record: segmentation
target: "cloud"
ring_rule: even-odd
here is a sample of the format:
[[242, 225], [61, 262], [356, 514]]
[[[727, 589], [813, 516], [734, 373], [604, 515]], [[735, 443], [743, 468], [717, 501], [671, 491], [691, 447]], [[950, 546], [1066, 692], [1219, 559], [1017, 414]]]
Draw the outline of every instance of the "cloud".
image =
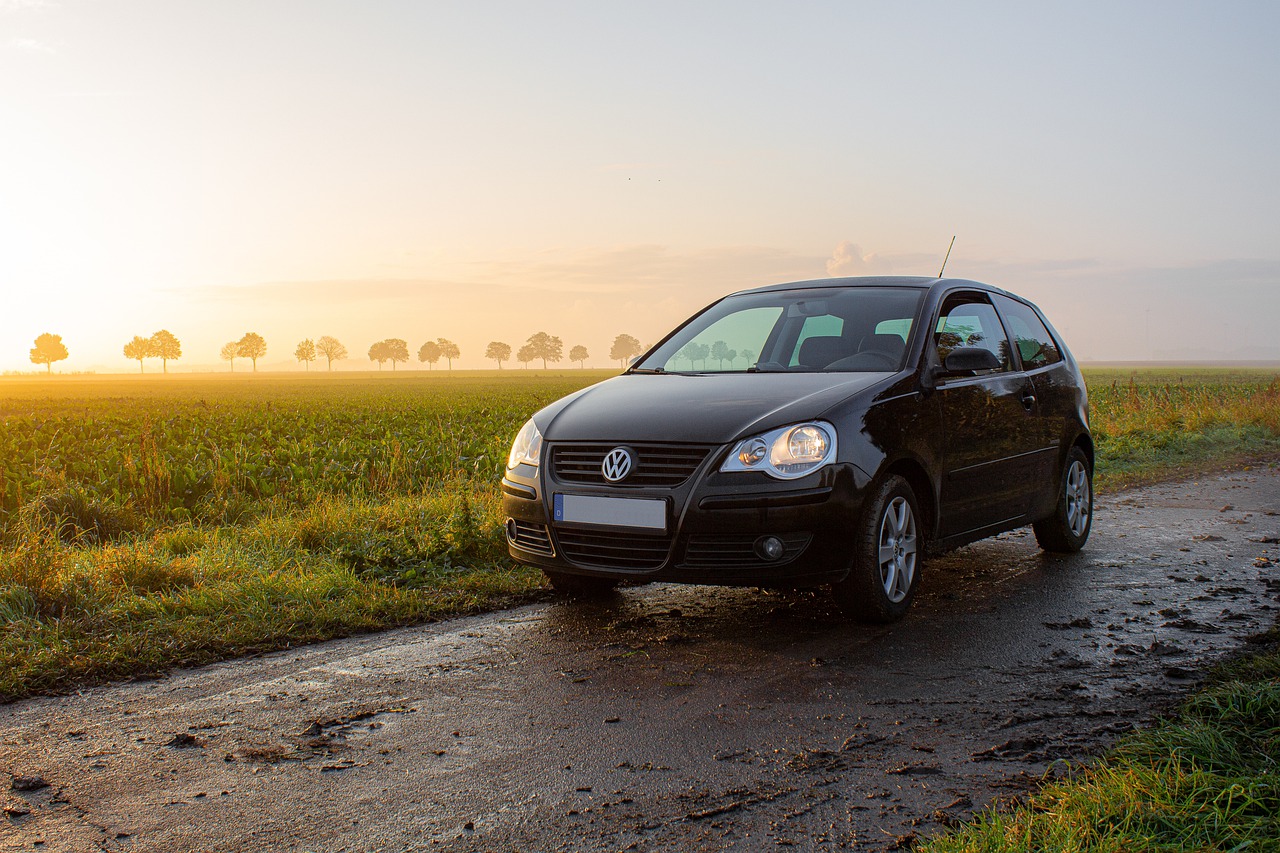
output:
[[902, 256], [895, 258], [886, 257], [876, 253], [865, 253], [861, 247], [845, 239], [839, 243], [826, 263], [827, 274], [832, 277], [893, 274], [899, 269], [910, 268], [912, 274], [921, 274], [917, 264], [924, 256], [918, 255]]
[[10, 39], [6, 44], [6, 48], [13, 51], [30, 54], [40, 54], [53, 55], [57, 52], [53, 47], [36, 39], [15, 37]]

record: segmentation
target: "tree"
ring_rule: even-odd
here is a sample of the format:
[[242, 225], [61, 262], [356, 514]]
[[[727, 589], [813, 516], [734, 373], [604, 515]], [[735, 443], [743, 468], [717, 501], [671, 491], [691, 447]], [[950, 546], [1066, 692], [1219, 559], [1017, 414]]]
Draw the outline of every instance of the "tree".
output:
[[368, 353], [369, 360], [377, 362], [380, 370], [385, 362], [391, 357], [390, 348], [386, 340], [374, 343], [370, 347]]
[[682, 348], [676, 353], [676, 357], [688, 360], [690, 364], [690, 369], [694, 369], [694, 363], [699, 357], [698, 353], [701, 345], [693, 341], [691, 341]]
[[36, 365], [43, 364], [47, 366], [47, 372], [51, 374], [51, 366], [53, 362], [67, 359], [69, 355], [67, 348], [63, 343], [60, 335], [48, 333], [43, 333], [34, 340], [34, 346], [30, 351], [30, 361]]
[[167, 361], [180, 359], [182, 353], [180, 341], [171, 332], [162, 329], [154, 333], [150, 339], [151, 351], [149, 355], [162, 358], [163, 372], [167, 374]]
[[528, 364], [537, 357], [528, 343], [521, 347], [517, 353], [516, 357], [524, 366], [528, 370]]
[[230, 362], [231, 370], [234, 373], [234, 359], [239, 356], [239, 346], [238, 342], [233, 341], [224, 344], [220, 351], [221, 358]]
[[435, 341], [428, 341], [420, 347], [418, 354], [418, 360], [422, 363], [428, 363], [430, 369], [432, 369], [442, 355], [442, 349]]
[[642, 350], [639, 340], [629, 334], [620, 334], [615, 339], [610, 351], [610, 358], [619, 360], [624, 368], [628, 360], [640, 354]]
[[140, 366], [140, 373], [144, 373], [143, 359], [151, 357], [155, 354], [151, 351], [151, 341], [150, 339], [135, 335], [133, 339], [124, 345], [123, 350], [125, 357], [138, 361]]
[[738, 355], [746, 359], [748, 369], [754, 364], [756, 353], [749, 349], [743, 349]]
[[264, 338], [256, 333], [248, 332], [237, 343], [237, 356], [250, 358], [253, 364], [253, 371], [256, 372], [256, 361], [265, 355], [267, 347]]
[[327, 335], [321, 337], [316, 344], [316, 350], [327, 358], [329, 372], [332, 370], [332, 362], [335, 360], [342, 360], [347, 358], [348, 354], [346, 348], [335, 338]]
[[534, 357], [542, 360], [544, 369], [546, 369], [548, 361], [557, 362], [561, 361], [563, 356], [563, 343], [559, 337], [551, 336], [544, 332], [538, 332], [531, 336], [526, 343]]
[[706, 360], [710, 354], [710, 346], [706, 344], [697, 344], [694, 353], [693, 357], [701, 361], [704, 369], [706, 366]]
[[711, 345], [710, 352], [710, 356], [718, 360], [722, 370], [726, 360], [732, 361], [736, 354], [733, 350], [730, 350], [726, 342], [718, 340]]
[[438, 338], [436, 342], [440, 349], [442, 357], [445, 357], [448, 363], [448, 367], [451, 371], [452, 358], [460, 358], [460, 348], [453, 342], [443, 338]]
[[485, 358], [495, 360], [498, 364], [499, 369], [501, 369], [503, 361], [509, 359], [513, 350], [510, 345], [503, 342], [494, 341], [489, 343], [485, 354]]
[[580, 363], [580, 368], [585, 368], [585, 359], [589, 358], [589, 354], [585, 346], [580, 345], [576, 345], [570, 349], [568, 357], [570, 361]]
[[298, 344], [294, 354], [296, 359], [305, 363], [306, 368], [309, 372], [309, 365], [312, 360], [316, 360], [317, 356], [316, 344], [310, 339], [305, 339]]
[[397, 362], [402, 362], [406, 363], [409, 359], [409, 353], [407, 343], [404, 339], [389, 338], [382, 342], [387, 346], [388, 357], [392, 364], [394, 372]]

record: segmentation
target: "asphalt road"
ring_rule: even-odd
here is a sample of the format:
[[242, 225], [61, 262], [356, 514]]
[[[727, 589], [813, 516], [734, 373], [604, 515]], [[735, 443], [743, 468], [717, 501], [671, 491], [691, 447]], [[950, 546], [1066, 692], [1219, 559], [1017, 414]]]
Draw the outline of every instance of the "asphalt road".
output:
[[926, 566], [924, 593], [903, 623], [874, 628], [841, 624], [822, 595], [659, 585], [627, 589], [605, 604], [547, 603], [176, 673], [163, 681], [112, 686], [0, 707], [0, 772], [47, 781], [39, 791], [1, 791], [0, 850], [112, 851], [639, 850], [898, 848], [1084, 760], [1194, 687], [1197, 673], [1275, 622], [1280, 581], [1280, 469], [1273, 467], [1118, 494], [1100, 502], [1089, 548], [1071, 557], [1042, 556], [1028, 531], [977, 544]]

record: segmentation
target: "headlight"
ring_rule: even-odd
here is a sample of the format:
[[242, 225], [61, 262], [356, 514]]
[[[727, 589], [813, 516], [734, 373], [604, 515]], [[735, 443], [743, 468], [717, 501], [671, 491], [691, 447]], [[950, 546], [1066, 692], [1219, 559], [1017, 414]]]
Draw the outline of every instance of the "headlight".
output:
[[832, 425], [824, 422], [808, 422], [785, 427], [742, 440], [733, 449], [719, 471], [723, 472], [740, 471], [760, 471], [778, 479], [794, 479], [808, 474], [826, 464], [836, 455], [836, 431]]
[[529, 419], [523, 426], [514, 440], [507, 463], [507, 468], [512, 469], [521, 463], [535, 467], [539, 465], [540, 454], [543, 438], [533, 420]]

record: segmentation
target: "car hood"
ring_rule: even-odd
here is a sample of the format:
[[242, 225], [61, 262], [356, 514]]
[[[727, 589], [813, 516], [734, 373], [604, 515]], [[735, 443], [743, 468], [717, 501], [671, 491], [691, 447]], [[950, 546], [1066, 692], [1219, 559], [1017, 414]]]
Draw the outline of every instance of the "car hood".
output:
[[763, 430], [822, 416], [828, 409], [892, 375], [884, 373], [737, 373], [727, 374], [627, 374], [597, 384], [546, 407], [536, 418], [546, 441], [655, 441], [724, 444]]

